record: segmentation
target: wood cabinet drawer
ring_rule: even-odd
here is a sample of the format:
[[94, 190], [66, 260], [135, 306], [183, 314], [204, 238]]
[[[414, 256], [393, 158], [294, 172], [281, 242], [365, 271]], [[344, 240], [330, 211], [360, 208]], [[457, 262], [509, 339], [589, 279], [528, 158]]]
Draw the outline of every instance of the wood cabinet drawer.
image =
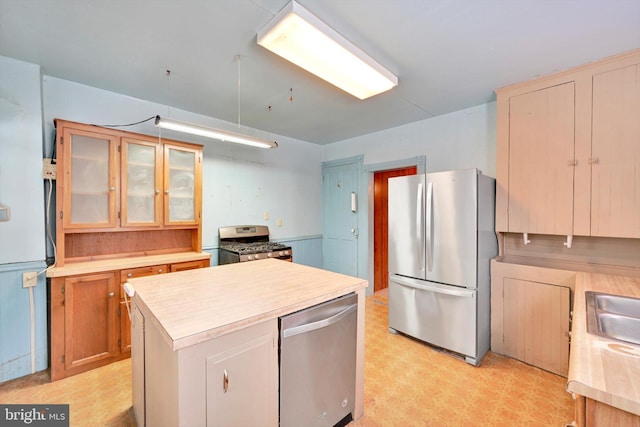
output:
[[191, 261], [172, 264], [170, 266], [170, 272], [175, 272], [194, 269], [204, 268], [209, 266], [208, 260], [198, 260], [194, 261]]
[[161, 265], [157, 265], [121, 270], [120, 275], [121, 283], [125, 282], [129, 279], [139, 277], [143, 277], [158, 274], [162, 274], [168, 272], [168, 266], [165, 264]]

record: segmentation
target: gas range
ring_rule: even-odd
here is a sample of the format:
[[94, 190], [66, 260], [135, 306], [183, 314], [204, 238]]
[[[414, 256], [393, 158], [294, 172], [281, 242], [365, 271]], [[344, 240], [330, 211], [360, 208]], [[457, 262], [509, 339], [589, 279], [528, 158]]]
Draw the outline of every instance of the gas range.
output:
[[218, 265], [240, 262], [253, 261], [262, 259], [273, 258], [288, 261], [292, 261], [292, 251], [291, 247], [281, 243], [269, 242], [269, 231], [267, 226], [253, 225], [246, 225], [242, 226], [237, 226], [223, 227], [219, 228], [219, 238], [220, 244], [219, 248]]

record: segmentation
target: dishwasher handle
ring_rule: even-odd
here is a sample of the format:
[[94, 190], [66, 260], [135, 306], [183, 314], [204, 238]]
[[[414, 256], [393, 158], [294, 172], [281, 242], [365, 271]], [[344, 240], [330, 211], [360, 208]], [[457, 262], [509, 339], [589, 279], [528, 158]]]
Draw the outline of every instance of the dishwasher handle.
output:
[[313, 331], [319, 329], [329, 326], [341, 320], [345, 317], [357, 310], [357, 304], [352, 304], [337, 314], [327, 318], [317, 321], [289, 328], [282, 331], [283, 338], [291, 337], [300, 334]]

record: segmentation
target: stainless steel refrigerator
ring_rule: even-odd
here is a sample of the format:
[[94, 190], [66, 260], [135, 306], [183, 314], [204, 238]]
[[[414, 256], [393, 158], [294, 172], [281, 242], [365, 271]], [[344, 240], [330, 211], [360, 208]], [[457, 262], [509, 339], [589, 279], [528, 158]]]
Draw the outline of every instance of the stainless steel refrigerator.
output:
[[490, 259], [498, 254], [497, 239], [494, 229], [495, 180], [482, 174], [478, 169], [460, 170], [390, 178], [388, 183], [389, 328], [392, 333], [400, 332], [431, 344], [463, 355], [467, 363], [478, 366], [490, 346]]

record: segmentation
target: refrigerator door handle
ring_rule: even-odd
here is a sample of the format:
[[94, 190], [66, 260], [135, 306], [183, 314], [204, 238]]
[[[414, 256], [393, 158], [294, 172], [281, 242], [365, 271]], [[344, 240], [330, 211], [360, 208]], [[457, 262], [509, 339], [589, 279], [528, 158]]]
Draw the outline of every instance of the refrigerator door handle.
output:
[[455, 296], [473, 298], [475, 291], [464, 289], [456, 289], [452, 286], [451, 289], [431, 285], [427, 284], [420, 284], [415, 282], [415, 280], [406, 279], [402, 277], [398, 276], [393, 276], [391, 280], [401, 285], [425, 291]]
[[433, 183], [429, 182], [427, 185], [426, 215], [426, 235], [427, 257], [427, 267], [428, 271], [432, 271], [433, 263], [433, 247], [432, 224], [433, 219], [432, 217]]
[[418, 260], [419, 258], [420, 271], [425, 271], [424, 239], [423, 235], [424, 229], [422, 221], [423, 217], [423, 184], [419, 182], [417, 191], [416, 210], [416, 224], [417, 240], [419, 243]]

